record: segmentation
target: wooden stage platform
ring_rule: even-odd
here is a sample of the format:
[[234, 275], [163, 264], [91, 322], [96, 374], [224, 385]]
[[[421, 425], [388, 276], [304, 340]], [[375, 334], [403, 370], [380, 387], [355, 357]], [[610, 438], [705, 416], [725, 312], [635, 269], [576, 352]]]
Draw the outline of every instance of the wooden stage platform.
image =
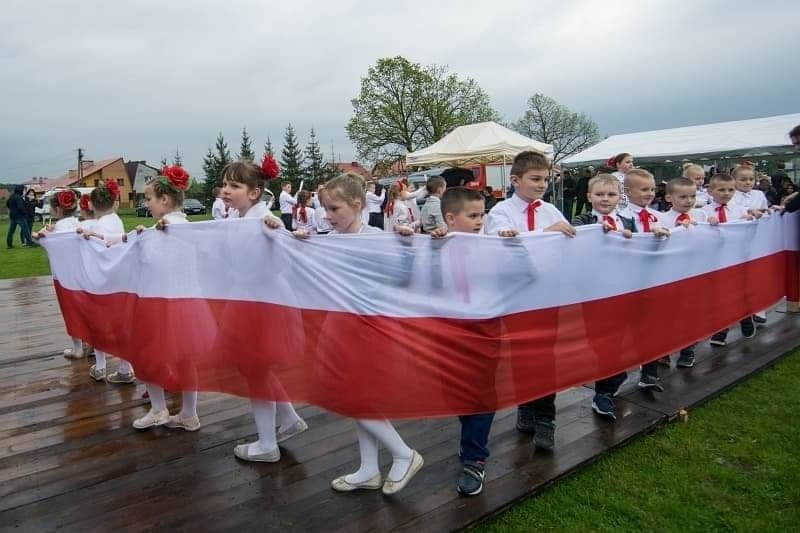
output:
[[219, 394], [201, 394], [199, 409], [203, 428], [195, 434], [158, 428], [154, 431], [135, 432], [130, 423], [149, 409], [142, 397], [143, 386], [115, 386], [88, 379], [88, 361], [69, 362], [60, 353], [68, 343], [49, 277], [0, 282], [0, 531], [132, 531], [175, 530], [196, 532], [230, 530], [323, 531], [382, 531], [386, 530], [443, 531], [463, 528], [499, 511], [601, 456], [605, 452], [672, 419], [681, 408], [698, 405], [774, 362], [800, 344], [800, 316], [770, 312], [768, 325], [752, 340], [740, 343], [737, 331], [731, 331], [729, 347], [712, 351], [707, 342], [699, 345], [696, 368], [663, 370], [666, 393], [648, 396], [636, 389], [632, 376], [618, 401], [619, 420], [612, 424], [591, 413], [591, 388], [580, 387], [558, 395], [557, 447], [553, 454], [532, 453], [528, 438], [514, 430], [515, 413], [511, 409], [498, 413], [492, 433], [484, 494], [470, 499], [456, 496], [455, 484], [460, 468], [457, 451], [458, 422], [453, 418], [397, 423], [398, 431], [425, 457], [425, 467], [404, 491], [390, 500], [375, 492], [336, 494], [328, 487], [332, 478], [357, 468], [358, 454], [352, 422], [309, 405], [300, 409], [311, 430], [285, 443], [280, 464], [244, 464], [232, 456], [234, 444], [253, 438], [255, 429], [247, 401]]

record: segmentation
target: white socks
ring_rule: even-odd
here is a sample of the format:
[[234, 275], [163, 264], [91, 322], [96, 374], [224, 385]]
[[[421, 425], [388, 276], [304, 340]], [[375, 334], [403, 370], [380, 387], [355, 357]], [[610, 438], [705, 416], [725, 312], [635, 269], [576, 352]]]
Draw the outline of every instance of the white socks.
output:
[[83, 353], [83, 347], [82, 340], [74, 337], [73, 337], [72, 336], [73, 352], [76, 356]]
[[182, 419], [186, 420], [197, 416], [197, 405], [198, 393], [195, 391], [184, 391], [182, 394], [182, 404], [179, 416]]
[[[412, 449], [407, 446], [390, 422], [387, 420], [364, 420], [360, 419], [355, 421], [359, 429], [363, 429], [367, 433], [376, 441], [381, 443], [386, 447], [393, 457], [393, 463], [388, 476], [392, 481], [398, 481], [404, 477], [410, 466], [413, 455]], [[364, 467], [364, 458], [362, 454], [362, 468], [353, 475], [358, 474]], [[361, 448], [362, 437], [359, 433], [359, 444]], [[375, 468], [377, 471], [377, 453], [376, 451]], [[352, 482], [349, 478], [348, 482]]]
[[277, 445], [275, 425], [276, 417], [276, 406], [275, 402], [271, 401], [251, 400], [251, 405], [258, 433], [259, 440], [248, 445], [248, 452], [250, 455], [267, 453], [276, 449]]
[[279, 428], [289, 428], [301, 420], [301, 419], [290, 402], [276, 402], [276, 423]]
[[118, 372], [121, 374], [132, 374], [133, 372], [133, 367], [127, 360], [121, 359], [118, 368]]
[[378, 456], [379, 451], [377, 439], [371, 435], [356, 420], [356, 430], [358, 439], [361, 463], [359, 470], [351, 474], [345, 475], [345, 481], [351, 484], [359, 484], [364, 483], [379, 473]]
[[100, 371], [101, 370], [105, 370], [106, 366], [106, 356], [105, 352], [95, 349], [95, 366], [96, 370]]
[[151, 405], [151, 410], [155, 412], [160, 412], [167, 409], [164, 389], [158, 385], [147, 383], [146, 387]]

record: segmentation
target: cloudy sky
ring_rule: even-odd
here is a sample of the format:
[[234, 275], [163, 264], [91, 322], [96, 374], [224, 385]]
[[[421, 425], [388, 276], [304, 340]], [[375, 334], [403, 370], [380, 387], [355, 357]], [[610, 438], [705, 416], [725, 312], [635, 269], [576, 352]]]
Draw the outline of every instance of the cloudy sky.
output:
[[379, 57], [401, 55], [415, 62], [445, 64], [458, 74], [474, 78], [489, 93], [494, 107], [510, 122], [522, 115], [528, 97], [539, 91], [595, 118], [604, 135], [800, 112], [800, 70], [796, 69], [800, 3], [791, 0], [736, 3], [724, 1], [421, 1], [387, 2], [336, 0], [331, 2], [244, 0], [217, 1], [151, 0], [125, 1], [90, 0], [70, 1], [15, 0], [4, 2], [0, 26], [0, 181], [23, 181], [32, 176], [56, 176], [73, 167], [78, 145], [90, 160], [120, 156], [154, 163], [179, 148], [190, 171], [201, 177], [202, 157], [221, 130], [235, 154], [242, 126], [248, 127], [259, 154], [268, 135], [279, 147], [287, 123], [293, 123], [303, 143], [314, 126], [326, 152], [350, 161], [355, 155], [344, 130], [361, 77]]

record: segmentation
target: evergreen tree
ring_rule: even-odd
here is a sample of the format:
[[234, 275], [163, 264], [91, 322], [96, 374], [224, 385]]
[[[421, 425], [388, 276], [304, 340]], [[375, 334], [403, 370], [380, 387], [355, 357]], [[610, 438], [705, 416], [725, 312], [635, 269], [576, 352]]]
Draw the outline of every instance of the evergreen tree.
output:
[[175, 154], [173, 160], [173, 164], [179, 166], [183, 166], [182, 162], [182, 158], [180, 152], [178, 148], [176, 148]]
[[254, 161], [255, 155], [252, 149], [252, 143], [248, 133], [245, 126], [244, 128], [243, 126], [242, 135], [240, 150], [238, 155], [238, 159], [243, 160], [250, 161]]
[[207, 203], [213, 202], [214, 197], [213, 192], [213, 187], [222, 187], [222, 172], [225, 167], [232, 162], [232, 158], [226, 142], [220, 131], [216, 141], [214, 151], [210, 147], [204, 159], [203, 168], [206, 177], [205, 182], [205, 194]]
[[165, 168], [168, 164], [168, 160], [166, 155], [163, 155], [161, 160], [160, 163], [160, 169], [161, 169]]
[[320, 146], [313, 127], [312, 127], [307, 145], [305, 149], [305, 158], [306, 162], [305, 173], [310, 180], [319, 180], [322, 176], [322, 168], [324, 164], [324, 160], [320, 148]]
[[264, 148], [264, 155], [266, 156], [267, 154], [271, 155], [275, 158], [275, 155], [273, 147], [270, 139], [268, 135]]
[[287, 126], [284, 138], [284, 145], [281, 154], [280, 163], [282, 170], [282, 175], [284, 179], [292, 181], [295, 189], [298, 185], [303, 173], [303, 153], [299, 146], [298, 141], [291, 123]]

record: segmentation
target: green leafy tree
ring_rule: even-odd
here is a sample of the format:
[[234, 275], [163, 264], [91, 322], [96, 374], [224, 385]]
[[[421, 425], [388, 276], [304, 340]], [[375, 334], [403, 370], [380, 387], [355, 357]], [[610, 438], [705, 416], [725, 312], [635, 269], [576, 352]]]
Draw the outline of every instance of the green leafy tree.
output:
[[303, 174], [303, 167], [304, 157], [293, 128], [291, 122], [286, 128], [283, 147], [281, 153], [280, 163], [283, 179], [290, 180], [296, 188]]
[[348, 136], [357, 149], [359, 158], [373, 161], [380, 160], [396, 161], [407, 153], [436, 142], [456, 127], [477, 122], [497, 119], [497, 114], [491, 107], [488, 95], [471, 78], [461, 79], [445, 66], [430, 65], [425, 67], [398, 56], [393, 58], [382, 58], [373, 66], [369, 68], [366, 76], [362, 78], [359, 96], [351, 101], [354, 112], [346, 128]]
[[305, 149], [305, 157], [306, 165], [304, 170], [307, 177], [312, 180], [319, 180], [322, 176], [322, 168], [324, 165], [324, 160], [314, 128], [312, 127], [310, 132], [309, 139]]
[[528, 99], [528, 108], [521, 119], [512, 125], [515, 130], [524, 135], [533, 139], [553, 145], [554, 155], [554, 161], [558, 162], [569, 156], [580, 152], [600, 141], [601, 137], [598, 125], [586, 114], [572, 111], [552, 98], [538, 93]]
[[252, 149], [252, 143], [249, 135], [245, 126], [242, 130], [241, 141], [238, 157], [239, 160], [251, 161], [252, 162], [255, 158], [255, 154]]

